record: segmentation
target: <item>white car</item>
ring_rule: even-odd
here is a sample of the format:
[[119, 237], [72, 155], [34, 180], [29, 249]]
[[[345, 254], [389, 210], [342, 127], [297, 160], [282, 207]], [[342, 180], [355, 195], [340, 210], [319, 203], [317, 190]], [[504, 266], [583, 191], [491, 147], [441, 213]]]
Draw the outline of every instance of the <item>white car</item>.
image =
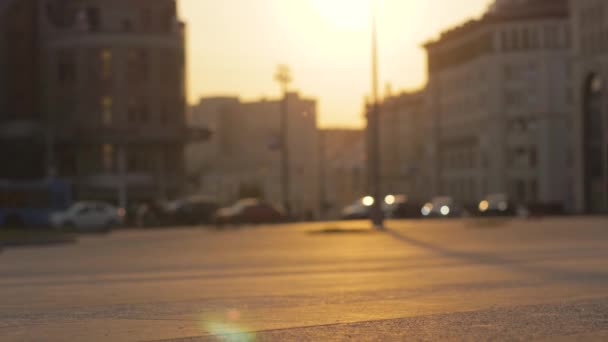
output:
[[77, 202], [64, 212], [57, 212], [52, 214], [50, 220], [53, 227], [60, 229], [73, 229], [81, 231], [106, 231], [123, 223], [124, 215], [124, 210], [119, 209], [109, 204], [101, 202]]

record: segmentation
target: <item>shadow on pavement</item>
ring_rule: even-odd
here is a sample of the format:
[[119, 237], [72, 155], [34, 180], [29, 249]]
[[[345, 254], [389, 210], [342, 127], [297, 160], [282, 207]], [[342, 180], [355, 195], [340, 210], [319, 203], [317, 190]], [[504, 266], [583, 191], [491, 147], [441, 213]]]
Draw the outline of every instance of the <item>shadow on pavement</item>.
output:
[[514, 219], [512, 218], [468, 218], [464, 220], [465, 228], [472, 229], [496, 229], [505, 227], [512, 223]]
[[535, 265], [531, 264], [536, 260], [518, 260], [510, 259], [488, 253], [478, 252], [461, 251], [419, 240], [415, 239], [404, 234], [391, 229], [386, 229], [386, 233], [395, 239], [404, 243], [420, 248], [428, 250], [444, 257], [458, 259], [475, 264], [484, 264], [490, 266], [501, 267], [513, 271], [527, 273], [548, 280], [581, 283], [586, 283], [594, 285], [603, 284], [608, 284], [608, 271], [603, 272], [589, 271], [579, 271], [572, 269], [558, 268], [547, 266]]
[[318, 235], [331, 234], [335, 235], [340, 234], [375, 234], [379, 231], [366, 228], [348, 228], [332, 227], [327, 228], [318, 230], [310, 231], [309, 234], [314, 235]]

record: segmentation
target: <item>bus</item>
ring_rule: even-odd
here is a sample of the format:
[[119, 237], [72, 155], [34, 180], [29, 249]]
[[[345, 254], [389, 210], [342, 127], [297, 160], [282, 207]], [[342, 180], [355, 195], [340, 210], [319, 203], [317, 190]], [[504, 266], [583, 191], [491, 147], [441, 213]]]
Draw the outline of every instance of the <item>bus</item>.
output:
[[70, 184], [62, 180], [55, 179], [53, 180], [29, 181], [8, 181], [0, 180], [0, 227], [9, 227], [13, 228], [30, 227], [45, 227], [50, 225], [50, 217], [53, 212], [65, 210], [72, 204], [72, 193]]

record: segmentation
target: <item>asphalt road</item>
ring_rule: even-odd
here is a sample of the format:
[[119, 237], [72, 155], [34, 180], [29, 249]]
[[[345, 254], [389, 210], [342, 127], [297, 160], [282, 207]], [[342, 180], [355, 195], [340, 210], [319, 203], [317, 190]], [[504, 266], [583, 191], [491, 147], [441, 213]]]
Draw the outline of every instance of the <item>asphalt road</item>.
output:
[[0, 341], [148, 341], [167, 340], [189, 341], [226, 340], [234, 341], [431, 340], [608, 340], [608, 219], [594, 218], [478, 221], [474, 220], [390, 222], [386, 233], [369, 231], [365, 222], [344, 222], [233, 229], [217, 231], [201, 228], [116, 232], [109, 235], [84, 237], [76, 244], [43, 248], [9, 249], [0, 253]]

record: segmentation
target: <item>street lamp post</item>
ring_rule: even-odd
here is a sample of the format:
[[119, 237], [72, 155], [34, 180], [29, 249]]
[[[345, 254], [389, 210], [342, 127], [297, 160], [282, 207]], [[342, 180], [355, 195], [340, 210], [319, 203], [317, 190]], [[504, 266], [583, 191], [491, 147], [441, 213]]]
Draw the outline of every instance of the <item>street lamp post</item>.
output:
[[382, 209], [382, 203], [380, 165], [380, 148], [379, 144], [380, 134], [380, 108], [378, 92], [378, 59], [377, 36], [377, 7], [376, 0], [372, 0], [372, 93], [372, 106], [371, 111], [368, 115], [368, 126], [370, 142], [370, 178], [372, 185], [372, 193], [374, 200], [371, 210], [371, 219], [373, 227], [380, 230], [384, 228], [384, 215]]
[[283, 204], [287, 217], [291, 219], [290, 194], [289, 154], [288, 133], [288, 86], [292, 79], [289, 67], [285, 65], [279, 65], [275, 75], [275, 79], [281, 86], [283, 94], [283, 98], [281, 106], [281, 116], [280, 120], [281, 140], [281, 178], [282, 198]]

